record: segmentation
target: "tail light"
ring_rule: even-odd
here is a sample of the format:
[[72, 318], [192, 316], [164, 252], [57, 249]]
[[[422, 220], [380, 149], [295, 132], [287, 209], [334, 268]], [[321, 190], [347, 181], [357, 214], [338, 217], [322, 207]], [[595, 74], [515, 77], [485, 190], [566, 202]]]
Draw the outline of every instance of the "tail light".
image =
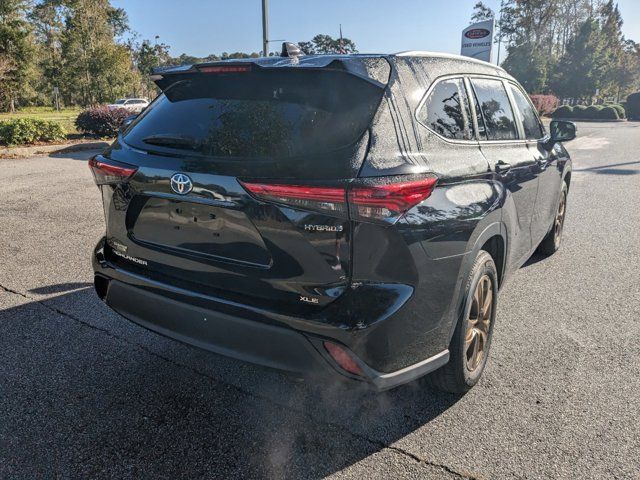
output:
[[[351, 218], [366, 221], [380, 221], [393, 224], [410, 209], [430, 196], [437, 182], [437, 176], [424, 176], [418, 179], [407, 181], [394, 181], [375, 179], [368, 180], [366, 184], [360, 182], [343, 186], [329, 187], [325, 186], [240, 182], [245, 189], [256, 198], [268, 202], [281, 204], [305, 210], [320, 211], [343, 217], [349, 212]], [[392, 180], [398, 180], [397, 176]]]
[[344, 348], [334, 343], [328, 341], [324, 341], [323, 344], [326, 350], [329, 354], [336, 362], [340, 367], [349, 373], [360, 376], [363, 376], [363, 372], [360, 366], [352, 355]]
[[330, 187], [322, 186], [275, 184], [240, 182], [243, 187], [256, 198], [264, 201], [282, 204], [305, 210], [327, 212], [341, 216], [347, 217], [346, 191], [345, 187]]
[[88, 164], [94, 176], [95, 181], [97, 185], [101, 185], [117, 183], [127, 180], [137, 172], [137, 167], [106, 159], [99, 155], [93, 157], [89, 160]]
[[437, 176], [430, 176], [417, 180], [396, 182], [369, 186], [357, 185], [350, 187], [348, 198], [352, 218], [373, 219], [394, 223], [406, 212], [426, 199], [430, 196], [437, 182]]

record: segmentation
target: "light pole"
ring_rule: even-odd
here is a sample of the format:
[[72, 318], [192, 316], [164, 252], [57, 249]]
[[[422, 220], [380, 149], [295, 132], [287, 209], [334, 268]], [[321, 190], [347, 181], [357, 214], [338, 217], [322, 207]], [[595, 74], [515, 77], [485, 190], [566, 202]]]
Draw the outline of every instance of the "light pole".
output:
[[262, 19], [263, 41], [263, 56], [267, 57], [269, 53], [268, 50], [269, 46], [268, 45], [269, 41], [268, 40], [269, 35], [268, 34], [268, 0], [262, 0]]
[[[498, 41], [497, 60], [497, 64], [499, 67], [500, 63], [500, 53], [501, 47], [502, 33], [500, 27], [501, 27], [501, 23], [504, 4], [504, 0], [501, 0], [500, 7], [499, 17], [497, 26], [498, 30]], [[495, 24], [494, 26], [494, 30], [496, 28]]]

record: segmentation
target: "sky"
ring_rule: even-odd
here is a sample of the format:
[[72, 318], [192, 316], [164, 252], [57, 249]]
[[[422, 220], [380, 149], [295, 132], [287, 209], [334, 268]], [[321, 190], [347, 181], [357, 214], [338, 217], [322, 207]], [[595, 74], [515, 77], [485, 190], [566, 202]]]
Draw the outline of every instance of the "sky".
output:
[[[319, 32], [337, 37], [342, 23], [343, 35], [353, 40], [361, 53], [391, 53], [406, 50], [426, 50], [459, 53], [461, 30], [469, 24], [469, 18], [476, 0], [317, 0], [313, 1], [269, 0], [269, 39], [280, 40], [270, 44], [270, 51], [280, 51], [281, 41], [307, 41]], [[128, 12], [131, 29], [139, 33], [141, 39], [153, 40], [157, 34], [159, 41], [169, 45], [172, 57], [184, 53], [203, 57], [211, 53], [234, 52], [259, 52], [262, 48], [261, 0], [112, 0], [112, 5], [123, 8]], [[640, 0], [618, 0], [624, 22], [623, 34], [640, 43]], [[498, 11], [500, 0], [485, 0], [486, 4]]]

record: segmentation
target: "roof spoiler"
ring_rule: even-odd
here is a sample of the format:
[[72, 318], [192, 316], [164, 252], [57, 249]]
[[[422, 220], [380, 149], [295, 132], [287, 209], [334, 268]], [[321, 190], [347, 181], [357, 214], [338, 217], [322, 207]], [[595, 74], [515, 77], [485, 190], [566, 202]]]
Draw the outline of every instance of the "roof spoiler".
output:
[[389, 80], [391, 66], [385, 55], [319, 55], [305, 56], [295, 44], [284, 43], [282, 52], [286, 49], [287, 56], [277, 57], [266, 57], [254, 59], [237, 59], [227, 60], [174, 67], [164, 67], [155, 69], [150, 77], [163, 92], [176, 82], [190, 79], [205, 74], [236, 74], [267, 71], [282, 69], [311, 69], [341, 71], [355, 75], [381, 88], [385, 88]]

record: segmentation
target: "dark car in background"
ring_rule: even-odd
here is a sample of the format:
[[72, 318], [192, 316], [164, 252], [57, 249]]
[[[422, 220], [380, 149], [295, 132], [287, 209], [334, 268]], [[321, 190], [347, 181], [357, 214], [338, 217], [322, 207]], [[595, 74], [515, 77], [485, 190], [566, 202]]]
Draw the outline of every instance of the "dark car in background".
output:
[[572, 164], [560, 142], [574, 138], [576, 129], [570, 122], [552, 122], [548, 135], [526, 94], [514, 79], [497, 66], [467, 58], [427, 52], [408, 52], [394, 55], [356, 55], [290, 56], [216, 62], [163, 70], [153, 77], [163, 93], [121, 133], [114, 145], [89, 161], [104, 202], [106, 234], [94, 251], [95, 288], [100, 298], [121, 315], [155, 332], [227, 356], [301, 374], [326, 374], [367, 383], [382, 391], [427, 375], [431, 383], [449, 392], [464, 392], [477, 382], [485, 366], [493, 332], [499, 290], [511, 272], [520, 267], [536, 249], [548, 255], [559, 249]]

